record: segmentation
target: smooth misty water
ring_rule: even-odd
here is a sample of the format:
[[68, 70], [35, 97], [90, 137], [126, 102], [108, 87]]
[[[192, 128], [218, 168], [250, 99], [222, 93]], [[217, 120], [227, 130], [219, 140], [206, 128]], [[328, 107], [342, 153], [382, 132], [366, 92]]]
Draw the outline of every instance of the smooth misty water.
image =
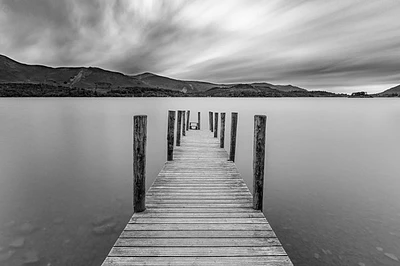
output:
[[[131, 117], [135, 114], [148, 114], [148, 187], [152, 182], [165, 161], [166, 118], [168, 109], [191, 109], [193, 121], [197, 120], [197, 111], [202, 111], [202, 129], [208, 130], [208, 110], [226, 111], [229, 131], [230, 111], [239, 111], [237, 165], [249, 187], [252, 183], [252, 151], [253, 115], [265, 113], [268, 117], [267, 161], [265, 199], [265, 213], [295, 265], [399, 265], [394, 256], [400, 257], [400, 101], [394, 99], [178, 99], [0, 99], [0, 265], [20, 265], [29, 253], [38, 256], [42, 265], [99, 265], [102, 261], [132, 214]], [[112, 230], [101, 233], [92, 231], [99, 224], [112, 224]], [[8, 246], [14, 241], [15, 247]]]

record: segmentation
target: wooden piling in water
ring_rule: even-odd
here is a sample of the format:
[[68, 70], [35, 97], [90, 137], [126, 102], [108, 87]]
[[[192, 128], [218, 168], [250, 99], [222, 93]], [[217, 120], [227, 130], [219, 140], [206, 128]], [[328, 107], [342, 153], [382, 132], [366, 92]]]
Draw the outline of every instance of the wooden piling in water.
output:
[[179, 111], [178, 109], [177, 122], [177, 129], [176, 142], [176, 146], [180, 146], [181, 140], [181, 133], [182, 117], [182, 111]]
[[182, 129], [182, 136], [186, 136], [186, 112], [184, 111], [182, 111], [182, 120], [183, 124]]
[[167, 140], [167, 161], [172, 161], [173, 159], [174, 138], [174, 134], [175, 118], [175, 111], [169, 111], [168, 114], [168, 121]]
[[221, 121], [220, 138], [220, 148], [224, 148], [225, 130], [225, 118], [226, 114], [225, 113], [221, 113]]
[[237, 129], [238, 113], [234, 112], [232, 112], [231, 115], [231, 133], [230, 144], [230, 148], [229, 161], [235, 162], [236, 141]]
[[146, 155], [147, 133], [147, 115], [142, 115], [140, 116], [134, 116], [133, 121], [133, 189], [133, 208], [135, 213], [144, 211], [146, 208], [145, 203], [146, 185], [145, 187], [146, 164]]
[[200, 112], [199, 111], [198, 114], [198, 130], [200, 130], [200, 125], [201, 123], [200, 124], [201, 119], [200, 115], [201, 116]]
[[214, 117], [214, 138], [217, 138], [218, 130], [218, 114], [219, 113], [215, 112]]
[[189, 131], [190, 117], [190, 110], [188, 110], [187, 113], [187, 117], [186, 130]]
[[254, 136], [253, 159], [253, 190], [254, 188], [253, 195], [253, 209], [262, 211], [263, 203], [264, 174], [265, 154], [265, 148], [266, 126], [266, 119], [267, 119], [265, 115], [255, 115], [254, 118]]
[[209, 123], [210, 131], [213, 132], [213, 112], [209, 112]]

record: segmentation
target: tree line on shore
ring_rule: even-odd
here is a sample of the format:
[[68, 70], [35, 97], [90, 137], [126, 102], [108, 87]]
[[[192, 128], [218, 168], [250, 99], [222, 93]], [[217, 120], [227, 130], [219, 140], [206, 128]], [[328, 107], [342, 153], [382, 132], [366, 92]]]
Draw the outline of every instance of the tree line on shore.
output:
[[[121, 87], [104, 89], [57, 86], [46, 84], [16, 83], [2, 83], [0, 86], [0, 97], [373, 97], [365, 92], [357, 92], [350, 95], [344, 94], [340, 94], [324, 91], [286, 91], [272, 90], [268, 91], [224, 90], [211, 90], [200, 92], [185, 93], [180, 91], [157, 88], [135, 87]], [[394, 95], [384, 95], [387, 97], [399, 97], [400, 94]]]

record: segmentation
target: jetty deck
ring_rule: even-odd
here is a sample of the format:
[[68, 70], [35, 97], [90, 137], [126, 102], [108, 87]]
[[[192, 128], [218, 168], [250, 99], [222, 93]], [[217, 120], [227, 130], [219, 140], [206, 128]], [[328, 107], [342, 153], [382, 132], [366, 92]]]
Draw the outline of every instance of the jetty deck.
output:
[[181, 146], [174, 148], [174, 160], [167, 162], [146, 194], [146, 211], [134, 213], [129, 222], [112, 248], [102, 265], [206, 265], [293, 265], [271, 227], [262, 212], [253, 209], [253, 198], [234, 163], [228, 160], [228, 155], [210, 131], [186, 131], [186, 136], [182, 139]]

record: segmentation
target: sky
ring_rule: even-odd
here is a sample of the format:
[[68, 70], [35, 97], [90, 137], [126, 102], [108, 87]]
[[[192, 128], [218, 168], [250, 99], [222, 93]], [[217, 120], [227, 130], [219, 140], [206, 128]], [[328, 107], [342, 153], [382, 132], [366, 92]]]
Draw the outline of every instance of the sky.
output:
[[18, 0], [0, 0], [0, 53], [27, 64], [42, 64], [52, 66], [95, 66], [128, 74], [151, 72], [179, 79], [200, 80], [222, 83], [253, 82], [265, 81], [277, 84], [291, 84], [311, 90], [323, 90], [346, 93], [356, 91], [379, 92], [400, 84], [400, 0], [230, 0]]

